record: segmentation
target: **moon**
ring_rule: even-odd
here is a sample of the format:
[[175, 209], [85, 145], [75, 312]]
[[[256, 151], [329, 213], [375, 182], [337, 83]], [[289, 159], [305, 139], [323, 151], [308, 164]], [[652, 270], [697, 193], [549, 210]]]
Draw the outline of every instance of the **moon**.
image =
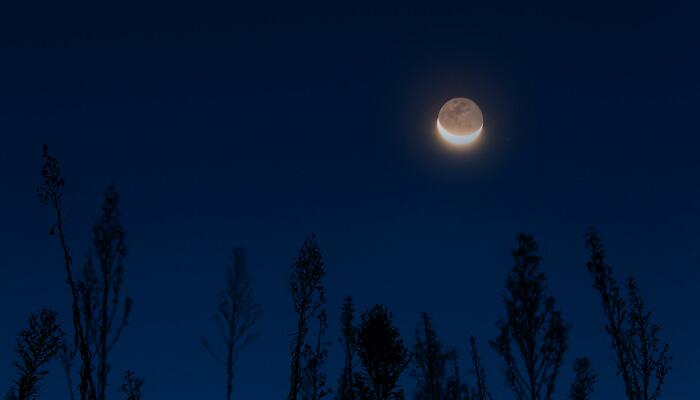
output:
[[445, 103], [440, 110], [437, 119], [437, 129], [441, 137], [451, 144], [461, 146], [470, 144], [477, 140], [481, 134], [483, 129], [483, 117], [480, 107], [473, 101], [466, 98], [453, 98]]

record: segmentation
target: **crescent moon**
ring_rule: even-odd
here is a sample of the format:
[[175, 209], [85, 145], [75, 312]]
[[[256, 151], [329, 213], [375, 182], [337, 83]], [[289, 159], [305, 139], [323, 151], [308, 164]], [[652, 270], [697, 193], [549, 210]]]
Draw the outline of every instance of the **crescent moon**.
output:
[[476, 140], [480, 135], [482, 131], [483, 127], [483, 122], [478, 129], [468, 134], [462, 134], [458, 135], [450, 132], [442, 126], [438, 118], [437, 123], [437, 129], [442, 138], [449, 142], [453, 144], [462, 145], [470, 144]]

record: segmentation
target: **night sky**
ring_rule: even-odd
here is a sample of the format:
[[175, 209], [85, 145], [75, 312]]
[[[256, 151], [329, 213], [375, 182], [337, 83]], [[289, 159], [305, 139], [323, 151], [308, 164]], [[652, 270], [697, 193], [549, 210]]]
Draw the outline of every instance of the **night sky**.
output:
[[[675, 358], [662, 398], [672, 400], [691, 399], [700, 367], [698, 305], [700, 285], [700, 164], [697, 120], [700, 101], [700, 8], [690, 3], [656, 5], [568, 2], [546, 5], [463, 1], [457, 4], [343, 5], [308, 6], [263, 4], [257, 7], [165, 3], [128, 7], [124, 5], [28, 4], [26, 9], [0, 9], [0, 387], [5, 388], [16, 375], [12, 367], [14, 338], [29, 313], [44, 307], [56, 308], [69, 332], [69, 296], [57, 240], [48, 234], [53, 216], [38, 200], [41, 145], [46, 142], [62, 164], [66, 180], [67, 234], [76, 261], [87, 251], [105, 187], [114, 182], [122, 197], [123, 223], [129, 235], [124, 292], [135, 300], [133, 317], [114, 353], [110, 388], [115, 391], [124, 368], [146, 377], [145, 399], [223, 398], [224, 372], [199, 342], [216, 334], [213, 319], [232, 247], [244, 245], [263, 312], [260, 337], [240, 355], [233, 394], [245, 399], [281, 399], [288, 392], [290, 336], [296, 323], [285, 281], [303, 238], [316, 232], [325, 259], [330, 333], [335, 343], [342, 297], [354, 295], [359, 312], [378, 302], [388, 305], [406, 342], [412, 345], [420, 311], [431, 313], [441, 339], [465, 352], [469, 334], [477, 336], [488, 370], [488, 382], [496, 399], [512, 398], [500, 374], [501, 361], [487, 343], [497, 335], [496, 320], [505, 313], [501, 298], [517, 232], [531, 232], [539, 242], [550, 289], [573, 330], [556, 397], [563, 398], [569, 388], [573, 358], [588, 355], [600, 377], [594, 399], [622, 398], [624, 391], [615, 370], [599, 299], [585, 267], [584, 231], [594, 225], [601, 232], [618, 279], [635, 276]], [[454, 151], [437, 138], [433, 125], [441, 105], [451, 97], [468, 97], [478, 102], [485, 116], [485, 134], [467, 151]], [[42, 391], [47, 399], [67, 398], [63, 371], [55, 360]], [[333, 343], [326, 372], [332, 386], [340, 373], [341, 347]], [[411, 393], [413, 379], [402, 380]]]

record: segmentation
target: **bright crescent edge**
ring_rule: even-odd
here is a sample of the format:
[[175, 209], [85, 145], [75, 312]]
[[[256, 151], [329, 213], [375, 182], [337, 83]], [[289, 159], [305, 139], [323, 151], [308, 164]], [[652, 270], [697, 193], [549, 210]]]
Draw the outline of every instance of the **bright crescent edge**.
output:
[[450, 132], [442, 126], [438, 117], [437, 122], [437, 127], [438, 131], [443, 138], [447, 141], [453, 144], [460, 145], [464, 145], [469, 144], [475, 141], [480, 135], [482, 131], [483, 127], [483, 122], [479, 129], [466, 135], [456, 135]]

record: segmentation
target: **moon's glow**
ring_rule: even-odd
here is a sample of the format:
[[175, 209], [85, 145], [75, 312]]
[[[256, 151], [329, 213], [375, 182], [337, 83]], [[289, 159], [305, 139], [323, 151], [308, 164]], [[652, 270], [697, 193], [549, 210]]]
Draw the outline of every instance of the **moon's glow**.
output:
[[483, 129], [483, 116], [481, 111], [477, 104], [471, 100], [464, 98], [454, 98], [445, 103], [440, 110], [436, 124], [438, 132], [443, 139], [452, 144], [457, 145], [466, 145], [472, 143], [478, 139]]

